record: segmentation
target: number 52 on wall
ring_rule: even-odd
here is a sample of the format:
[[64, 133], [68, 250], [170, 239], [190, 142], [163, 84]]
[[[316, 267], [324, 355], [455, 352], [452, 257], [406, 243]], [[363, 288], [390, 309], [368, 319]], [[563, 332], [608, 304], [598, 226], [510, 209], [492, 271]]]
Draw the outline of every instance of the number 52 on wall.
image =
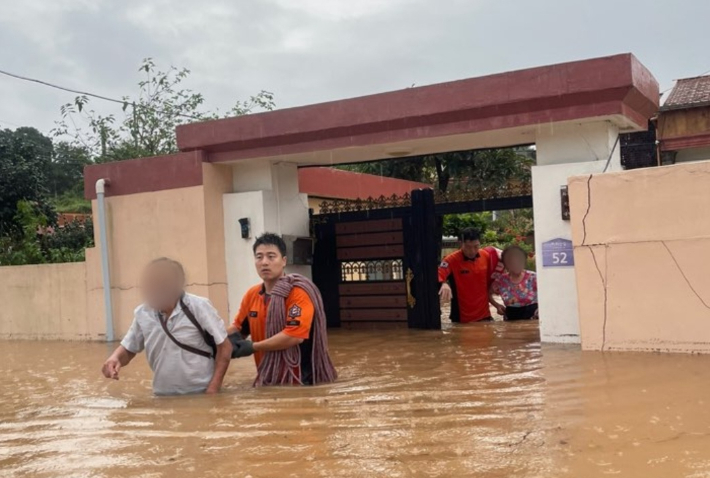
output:
[[574, 266], [574, 258], [572, 241], [566, 239], [556, 238], [542, 244], [542, 249], [543, 267], [567, 267]]

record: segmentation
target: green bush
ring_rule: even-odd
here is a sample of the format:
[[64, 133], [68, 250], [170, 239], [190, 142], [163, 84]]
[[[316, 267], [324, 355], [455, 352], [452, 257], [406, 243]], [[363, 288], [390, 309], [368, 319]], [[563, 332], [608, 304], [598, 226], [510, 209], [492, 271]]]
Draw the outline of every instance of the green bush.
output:
[[88, 217], [84, 222], [76, 221], [66, 224], [62, 227], [56, 227], [52, 233], [45, 234], [40, 237], [41, 248], [49, 254], [52, 251], [58, 251], [62, 250], [69, 251], [82, 251], [88, 247], [93, 247], [93, 221]]
[[58, 213], [68, 213], [91, 214], [92, 212], [91, 202], [85, 199], [79, 194], [72, 191], [68, 191], [61, 195], [51, 201], [53, 206]]
[[17, 211], [15, 219], [22, 231], [15, 233], [6, 233], [0, 237], [0, 266], [84, 261], [85, 256], [85, 248], [93, 246], [93, 224], [90, 219], [83, 223], [77, 222], [58, 227], [50, 222], [39, 205], [26, 201], [20, 201], [17, 206]]
[[492, 224], [492, 212], [483, 212], [481, 213], [469, 213], [454, 215], [448, 215], [444, 216], [443, 225], [443, 235], [447, 237], [458, 237], [464, 229], [469, 228], [477, 229], [481, 234], [485, 234]]

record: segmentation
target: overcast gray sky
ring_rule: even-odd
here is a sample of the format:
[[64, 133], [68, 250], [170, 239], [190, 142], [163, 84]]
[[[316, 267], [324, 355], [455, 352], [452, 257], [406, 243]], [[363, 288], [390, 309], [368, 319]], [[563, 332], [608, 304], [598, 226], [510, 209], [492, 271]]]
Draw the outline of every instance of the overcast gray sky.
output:
[[[313, 103], [530, 67], [632, 51], [654, 74], [664, 90], [672, 85], [673, 79], [694, 76], [710, 70], [710, 0], [680, 0], [676, 2], [655, 2], [647, 0], [204, 0], [0, 0], [0, 69], [114, 97], [134, 94], [140, 76], [136, 69], [144, 57], [153, 57], [160, 67], [183, 66], [193, 71], [187, 86], [206, 95], [209, 107], [224, 109], [262, 89], [273, 91], [279, 108]], [[47, 133], [58, 118], [60, 105], [72, 100], [75, 95], [0, 76], [0, 127], [32, 125]], [[120, 107], [93, 100], [93, 105], [103, 113], [120, 112]]]

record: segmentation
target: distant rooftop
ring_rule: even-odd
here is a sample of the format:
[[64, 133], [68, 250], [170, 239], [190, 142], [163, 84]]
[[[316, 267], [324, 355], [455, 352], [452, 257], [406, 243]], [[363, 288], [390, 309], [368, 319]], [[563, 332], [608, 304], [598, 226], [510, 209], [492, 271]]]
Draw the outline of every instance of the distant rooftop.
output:
[[299, 191], [313, 197], [340, 199], [361, 199], [397, 196], [411, 193], [414, 189], [429, 189], [432, 185], [394, 178], [354, 172], [325, 167], [312, 167], [298, 169]]
[[684, 109], [706, 106], [710, 106], [710, 75], [677, 80], [669, 96], [661, 108], [661, 111]]

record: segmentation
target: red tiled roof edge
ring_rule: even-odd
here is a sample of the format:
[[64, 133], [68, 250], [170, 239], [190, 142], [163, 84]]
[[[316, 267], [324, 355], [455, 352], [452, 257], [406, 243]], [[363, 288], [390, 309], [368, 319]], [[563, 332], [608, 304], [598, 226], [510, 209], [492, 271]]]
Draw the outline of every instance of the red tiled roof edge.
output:
[[428, 184], [398, 179], [348, 171], [325, 167], [299, 168], [299, 188], [300, 192], [316, 197], [343, 199], [365, 199], [369, 197], [376, 198], [382, 196], [402, 195], [416, 189], [426, 189], [432, 187]]

